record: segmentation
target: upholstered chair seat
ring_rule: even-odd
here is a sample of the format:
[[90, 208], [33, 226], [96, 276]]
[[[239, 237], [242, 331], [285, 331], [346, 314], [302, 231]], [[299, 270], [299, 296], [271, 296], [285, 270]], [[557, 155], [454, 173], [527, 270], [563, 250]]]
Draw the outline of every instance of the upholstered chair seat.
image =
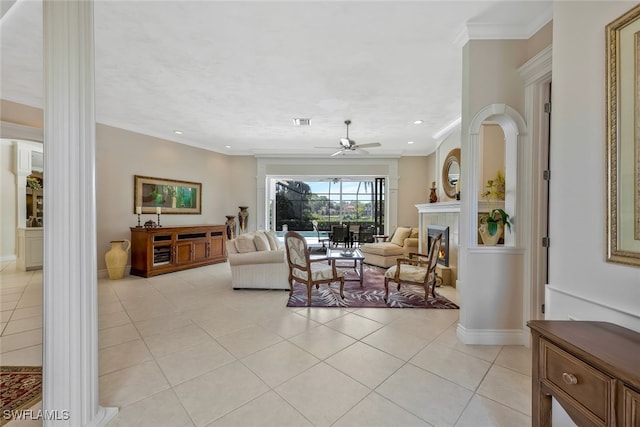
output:
[[[398, 277], [400, 281], [411, 282], [424, 282], [427, 271], [424, 267], [419, 267], [414, 265], [406, 264], [400, 269], [400, 273]], [[387, 270], [384, 277], [392, 279], [395, 278], [396, 272], [398, 268], [396, 264]]]
[[[333, 279], [334, 276], [332, 268], [327, 265], [326, 267], [321, 264], [315, 263], [311, 265], [311, 281], [321, 281], [326, 280]], [[294, 278], [298, 279], [303, 282], [308, 280], [308, 272], [295, 269], [293, 273]], [[337, 275], [341, 277], [343, 276], [343, 272], [338, 270]]]

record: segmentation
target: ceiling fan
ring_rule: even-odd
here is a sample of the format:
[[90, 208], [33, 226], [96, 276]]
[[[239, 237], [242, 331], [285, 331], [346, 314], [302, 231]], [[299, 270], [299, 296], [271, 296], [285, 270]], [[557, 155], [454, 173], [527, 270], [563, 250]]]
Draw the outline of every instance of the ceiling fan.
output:
[[[370, 154], [363, 148], [370, 148], [379, 147], [382, 145], [376, 141], [376, 143], [358, 144], [353, 140], [349, 138], [349, 126], [352, 122], [349, 120], [345, 120], [345, 124], [347, 127], [346, 137], [340, 139], [338, 151], [334, 152], [331, 156], [332, 157], [336, 156], [340, 154], [345, 154], [349, 152], [358, 152], [364, 154]], [[318, 148], [335, 148], [333, 147], [315, 147]]]

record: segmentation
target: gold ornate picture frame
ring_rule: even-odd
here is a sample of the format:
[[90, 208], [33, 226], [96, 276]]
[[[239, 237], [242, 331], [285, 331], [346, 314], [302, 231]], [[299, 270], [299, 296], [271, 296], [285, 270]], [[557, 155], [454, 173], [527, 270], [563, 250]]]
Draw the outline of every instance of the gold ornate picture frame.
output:
[[138, 213], [138, 209], [143, 214], [156, 214], [159, 207], [162, 214], [201, 214], [201, 203], [202, 185], [201, 183], [134, 175], [134, 213]]
[[607, 63], [606, 68], [607, 105], [607, 205], [607, 261], [640, 266], [640, 51], [640, 4], [609, 24], [606, 28]]

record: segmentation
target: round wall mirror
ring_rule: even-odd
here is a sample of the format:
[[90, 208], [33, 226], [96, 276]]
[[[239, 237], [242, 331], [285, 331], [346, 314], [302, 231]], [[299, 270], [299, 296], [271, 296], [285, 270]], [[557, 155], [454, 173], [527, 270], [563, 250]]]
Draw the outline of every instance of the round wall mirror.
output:
[[443, 164], [442, 175], [442, 183], [445, 194], [450, 198], [456, 198], [456, 185], [460, 177], [460, 149], [456, 148], [449, 152]]

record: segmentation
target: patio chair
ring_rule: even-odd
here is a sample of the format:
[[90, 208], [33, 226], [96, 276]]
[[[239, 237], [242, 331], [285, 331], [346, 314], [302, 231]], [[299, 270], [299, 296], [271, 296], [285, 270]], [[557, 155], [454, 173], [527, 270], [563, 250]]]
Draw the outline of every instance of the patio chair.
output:
[[350, 225], [349, 228], [349, 243], [351, 247], [355, 243], [359, 245], [359, 235], [361, 226], [359, 225]]
[[346, 227], [342, 226], [338, 226], [334, 225], [331, 230], [331, 242], [332, 246], [337, 246], [342, 245], [346, 247], [349, 240], [348, 233]]

